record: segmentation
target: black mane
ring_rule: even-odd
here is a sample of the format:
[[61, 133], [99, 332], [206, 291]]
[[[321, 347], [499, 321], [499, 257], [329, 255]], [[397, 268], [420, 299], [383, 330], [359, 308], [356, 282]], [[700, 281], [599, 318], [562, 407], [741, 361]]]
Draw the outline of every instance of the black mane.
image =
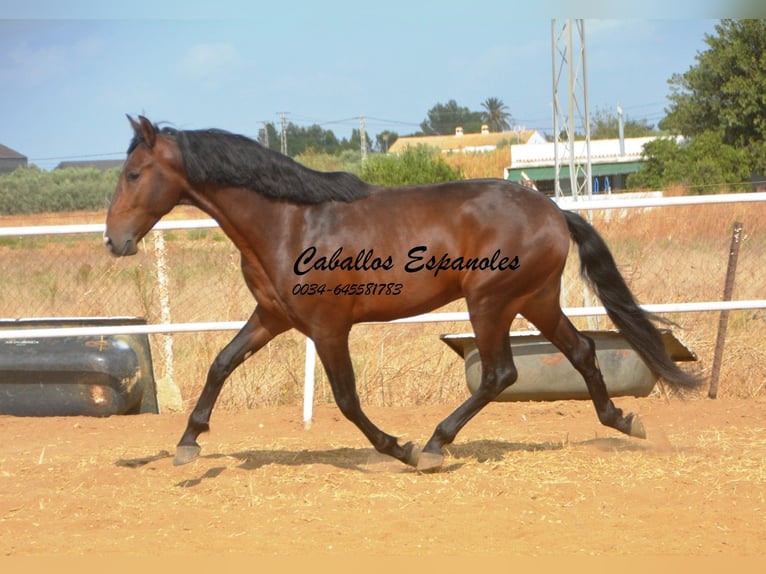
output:
[[[170, 128], [162, 128], [160, 135], [175, 138], [181, 152], [188, 179], [192, 183], [210, 182], [246, 188], [271, 198], [305, 204], [314, 204], [332, 200], [349, 202], [369, 195], [369, 187], [353, 174], [342, 172], [321, 172], [313, 170], [244, 136], [217, 129], [183, 131]], [[130, 145], [129, 152], [142, 142], [140, 136], [135, 136]]]

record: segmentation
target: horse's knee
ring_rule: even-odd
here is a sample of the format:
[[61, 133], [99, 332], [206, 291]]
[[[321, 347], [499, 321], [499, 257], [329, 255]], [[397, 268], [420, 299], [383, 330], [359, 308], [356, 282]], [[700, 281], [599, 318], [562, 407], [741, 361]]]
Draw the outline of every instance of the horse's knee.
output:
[[357, 393], [347, 393], [339, 392], [335, 394], [335, 402], [342, 414], [347, 418], [354, 421], [361, 408]]
[[514, 364], [512, 363], [504, 367], [496, 370], [496, 377], [495, 390], [497, 394], [501, 393], [505, 389], [515, 383], [518, 378], [518, 372]]
[[492, 399], [508, 387], [512, 385], [518, 379], [518, 371], [512, 362], [503, 366], [496, 366], [493, 368], [486, 368], [481, 382], [480, 389], [487, 393]]
[[516, 382], [518, 378], [518, 371], [513, 363], [505, 371], [503, 376], [503, 380], [504, 388], [510, 386]]
[[577, 370], [586, 377], [595, 371], [599, 370], [598, 362], [596, 357], [595, 348], [595, 343], [593, 339], [579, 332], [578, 344], [571, 352], [570, 361]]
[[208, 372], [208, 380], [220, 384], [232, 373], [236, 365], [231, 357], [223, 352], [216, 356], [210, 365]]
[[216, 357], [210, 365], [208, 371], [208, 379], [219, 380], [227, 377], [227, 366], [223, 360], [219, 357]]

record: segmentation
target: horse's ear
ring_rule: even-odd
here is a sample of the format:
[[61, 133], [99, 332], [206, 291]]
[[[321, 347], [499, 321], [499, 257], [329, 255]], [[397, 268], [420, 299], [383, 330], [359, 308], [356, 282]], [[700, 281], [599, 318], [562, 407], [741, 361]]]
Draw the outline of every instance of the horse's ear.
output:
[[143, 138], [149, 148], [153, 147], [156, 141], [156, 130], [154, 125], [147, 118], [143, 116], [139, 116], [140, 128]]
[[138, 115], [138, 121], [134, 120], [130, 115], [127, 115], [128, 120], [133, 128], [136, 135], [140, 137], [143, 142], [149, 147], [153, 147], [156, 141], [156, 128], [146, 117]]
[[128, 114], [126, 114], [126, 116], [131, 125], [131, 126], [136, 134], [140, 134], [140, 124], [135, 120]]

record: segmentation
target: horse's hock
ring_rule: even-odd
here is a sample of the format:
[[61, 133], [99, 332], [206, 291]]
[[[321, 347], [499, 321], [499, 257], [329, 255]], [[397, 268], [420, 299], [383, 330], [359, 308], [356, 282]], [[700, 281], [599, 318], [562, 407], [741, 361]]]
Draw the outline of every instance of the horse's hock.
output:
[[[20, 333], [18, 337], [0, 339], [0, 414], [23, 416], [105, 416], [123, 414], [158, 413], [159, 409], [148, 336], [144, 334], [29, 336]], [[0, 331], [49, 330], [83, 327], [99, 327], [146, 324], [146, 319], [128, 317], [124, 318], [68, 318], [0, 320]]]
[[[496, 401], [547, 401], [591, 398], [583, 378], [561, 352], [538, 332], [534, 331], [511, 333], [511, 343], [515, 364], [519, 373], [518, 380], [499, 395]], [[595, 341], [597, 358], [610, 396], [627, 396], [644, 397], [651, 393], [658, 379], [618, 331], [607, 330], [603, 331], [581, 331]], [[475, 393], [481, 381], [481, 363], [478, 351], [472, 334], [447, 334], [440, 337], [446, 344], [465, 360], [466, 382], [471, 392]], [[696, 355], [689, 349], [669, 330], [660, 330], [665, 349], [673, 361], [697, 361]]]

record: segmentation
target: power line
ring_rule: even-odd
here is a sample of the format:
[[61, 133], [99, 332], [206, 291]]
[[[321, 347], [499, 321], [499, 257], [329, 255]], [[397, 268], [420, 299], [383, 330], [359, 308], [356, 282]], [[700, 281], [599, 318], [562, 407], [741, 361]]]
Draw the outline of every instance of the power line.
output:
[[377, 122], [388, 124], [400, 125], [413, 126], [419, 127], [421, 125], [418, 123], [410, 122], [398, 120], [392, 120], [380, 118], [369, 116], [367, 116], [367, 119]]
[[[280, 134], [283, 153], [287, 150], [287, 120], [289, 115], [290, 123], [303, 124], [309, 123], [322, 126], [342, 125], [344, 124], [350, 127], [357, 125], [361, 116], [352, 116], [338, 119], [324, 120], [315, 117], [298, 115], [288, 112], [278, 112], [283, 132]], [[638, 119], [644, 119], [655, 122], [665, 117], [664, 107], [669, 103], [665, 100], [621, 106], [626, 111], [649, 110], [643, 114], [637, 113]], [[71, 160], [84, 160], [102, 158], [120, 158], [125, 156], [124, 150], [105, 153], [95, 153], [71, 155], [59, 155], [27, 158], [31, 162], [51, 162]], [[365, 115], [365, 128], [369, 129], [370, 126], [399, 126], [420, 129], [420, 123], [404, 120]], [[522, 118], [516, 117], [514, 123], [542, 132], [551, 132], [553, 128], [550, 117]], [[260, 120], [263, 125], [276, 123], [274, 122]], [[661, 105], [663, 109], [658, 109]]]
[[85, 159], [89, 159], [101, 157], [124, 156], [126, 152], [116, 152], [96, 154], [75, 155], [63, 156], [42, 157], [32, 158], [27, 158], [31, 161], [47, 161], [64, 160]]
[[358, 121], [358, 115], [357, 117], [343, 118], [345, 119], [326, 121], [315, 121], [316, 124], [321, 126], [346, 123]]

